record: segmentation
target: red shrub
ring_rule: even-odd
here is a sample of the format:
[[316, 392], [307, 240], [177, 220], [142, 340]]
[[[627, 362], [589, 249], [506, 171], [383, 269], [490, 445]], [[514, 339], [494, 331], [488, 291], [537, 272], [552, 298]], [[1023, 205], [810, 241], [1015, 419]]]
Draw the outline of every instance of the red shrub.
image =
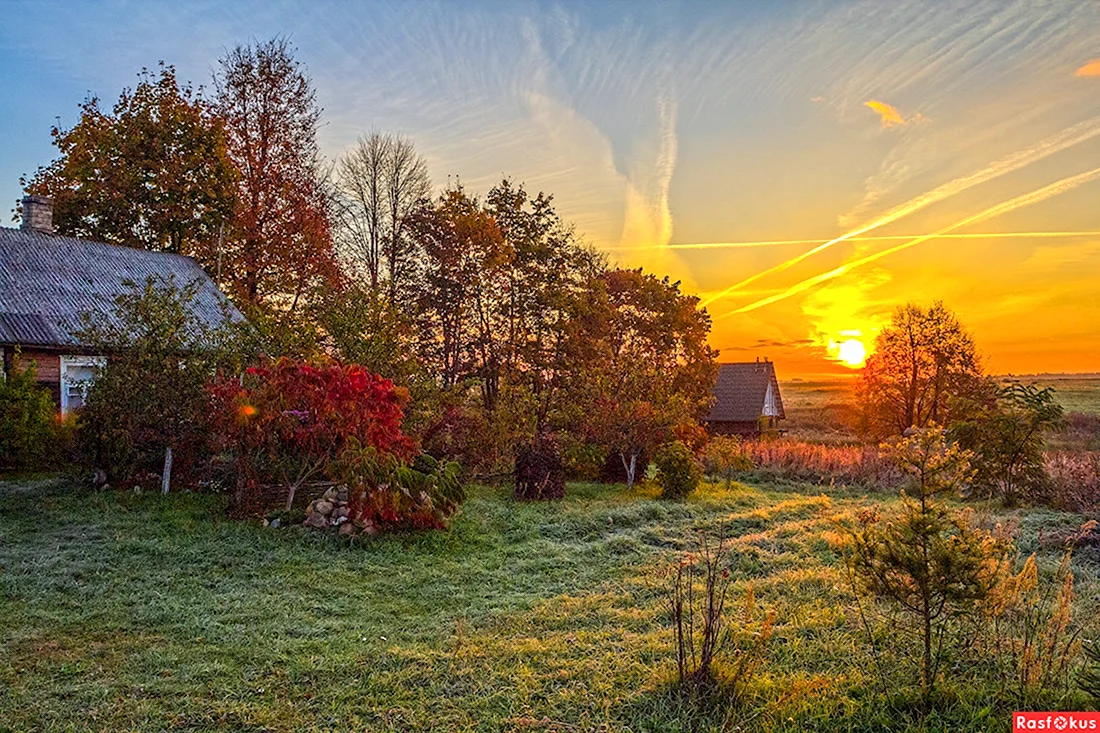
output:
[[289, 487], [288, 510], [300, 485], [325, 476], [330, 463], [352, 442], [403, 459], [414, 454], [414, 442], [402, 433], [400, 425], [408, 395], [387, 380], [356, 365], [311, 364], [284, 359], [249, 369], [242, 380], [224, 380], [212, 386], [217, 408], [215, 421], [223, 447], [233, 454], [237, 464], [239, 509], [257, 510], [247, 504], [261, 484], [277, 482]]

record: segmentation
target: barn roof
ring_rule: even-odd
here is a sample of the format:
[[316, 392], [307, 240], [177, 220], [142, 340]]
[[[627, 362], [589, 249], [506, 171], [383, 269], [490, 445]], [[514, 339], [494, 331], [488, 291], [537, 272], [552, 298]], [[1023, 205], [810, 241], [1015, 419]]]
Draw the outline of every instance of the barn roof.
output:
[[194, 260], [188, 257], [164, 252], [155, 252], [62, 236], [31, 229], [0, 228], [0, 343], [52, 347], [80, 345], [72, 332], [81, 328], [80, 314], [84, 312], [110, 317], [117, 296], [131, 291], [125, 283], [144, 284], [150, 276], [173, 280], [181, 287], [198, 280], [198, 291], [190, 304], [196, 317], [207, 326], [214, 327], [221, 323], [227, 311], [234, 320], [242, 317]]
[[707, 418], [708, 421], [723, 422], [749, 422], [757, 420], [763, 412], [768, 385], [772, 385], [778, 411], [778, 417], [783, 420], [785, 416], [773, 362], [768, 361], [719, 364], [718, 376], [713, 391], [715, 401]]

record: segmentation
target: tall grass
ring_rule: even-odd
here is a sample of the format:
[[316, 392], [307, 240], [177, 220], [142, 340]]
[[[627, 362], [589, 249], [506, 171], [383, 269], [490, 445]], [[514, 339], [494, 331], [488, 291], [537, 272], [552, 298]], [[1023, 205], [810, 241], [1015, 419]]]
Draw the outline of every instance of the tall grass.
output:
[[741, 449], [758, 471], [776, 477], [818, 483], [837, 483], [857, 485], [868, 488], [892, 487], [900, 483], [902, 475], [895, 465], [880, 453], [878, 446], [830, 445], [787, 439], [745, 442]]
[[1045, 452], [1044, 467], [1048, 477], [1047, 503], [1055, 508], [1071, 511], [1087, 512], [1100, 507], [1100, 451], [1083, 451], [1054, 450]]

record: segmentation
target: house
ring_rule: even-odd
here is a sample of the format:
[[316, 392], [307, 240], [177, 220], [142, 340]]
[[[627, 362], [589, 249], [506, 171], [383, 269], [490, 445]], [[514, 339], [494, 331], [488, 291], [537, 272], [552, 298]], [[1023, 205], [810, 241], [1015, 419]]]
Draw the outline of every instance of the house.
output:
[[710, 434], [752, 436], [759, 435], [762, 430], [768, 428], [777, 428], [779, 421], [786, 418], [773, 362], [758, 360], [754, 362], [720, 364], [717, 378], [713, 391], [715, 400], [709, 414], [704, 422]]
[[56, 235], [52, 225], [52, 202], [45, 197], [27, 196], [22, 201], [23, 219], [20, 229], [0, 227], [0, 344], [4, 377], [16, 368], [22, 370], [34, 362], [39, 383], [49, 389], [62, 415], [82, 405], [85, 389], [97, 366], [104, 363], [105, 355], [91, 350], [72, 335], [81, 327], [80, 313], [111, 314], [116, 297], [129, 291], [126, 282], [142, 284], [151, 276], [174, 280], [180, 286], [197, 281], [200, 287], [191, 305], [200, 321], [211, 326], [219, 325], [227, 312], [235, 318], [240, 316], [197, 263], [189, 257], [163, 252], [155, 252]]

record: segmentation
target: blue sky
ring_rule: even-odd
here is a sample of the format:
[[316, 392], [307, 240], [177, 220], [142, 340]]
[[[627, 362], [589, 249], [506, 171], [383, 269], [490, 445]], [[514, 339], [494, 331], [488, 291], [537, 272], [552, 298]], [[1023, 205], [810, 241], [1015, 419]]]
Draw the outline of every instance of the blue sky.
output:
[[[437, 185], [457, 174], [468, 188], [482, 192], [505, 174], [555, 194], [562, 214], [618, 262], [670, 273], [708, 301], [738, 282], [789, 260], [813, 244], [685, 249], [674, 245], [792, 240], [826, 241], [867, 224], [923, 194], [1010, 161], [995, 177], [951, 192], [866, 235], [925, 235], [1100, 164], [1100, 82], [1087, 64], [1100, 57], [1100, 3], [1090, 2], [881, 2], [686, 3], [490, 3], [198, 2], [5, 3], [5, 24], [0, 29], [0, 140], [0, 200], [6, 213], [20, 194], [18, 178], [51, 160], [50, 125], [72, 126], [85, 95], [97, 94], [109, 105], [143, 66], [172, 62], [182, 79], [208, 85], [217, 58], [232, 44], [288, 35], [312, 75], [325, 113], [321, 150], [332, 159], [370, 129], [407, 133], [426, 157]], [[728, 358], [777, 354], [802, 371], [827, 361], [846, 332], [868, 340], [898, 302], [943, 297], [972, 327], [995, 369], [1020, 371], [1044, 368], [1100, 369], [1099, 306], [1089, 306], [1100, 270], [1100, 240], [1082, 233], [1100, 230], [1100, 183], [1089, 179], [955, 231], [959, 233], [1062, 231], [1073, 236], [930, 240], [865, 264], [762, 307], [739, 310], [899, 242], [848, 240], [710, 302], [716, 344]], [[1033, 147], [1038, 152], [1021, 164], [1012, 158]]]

